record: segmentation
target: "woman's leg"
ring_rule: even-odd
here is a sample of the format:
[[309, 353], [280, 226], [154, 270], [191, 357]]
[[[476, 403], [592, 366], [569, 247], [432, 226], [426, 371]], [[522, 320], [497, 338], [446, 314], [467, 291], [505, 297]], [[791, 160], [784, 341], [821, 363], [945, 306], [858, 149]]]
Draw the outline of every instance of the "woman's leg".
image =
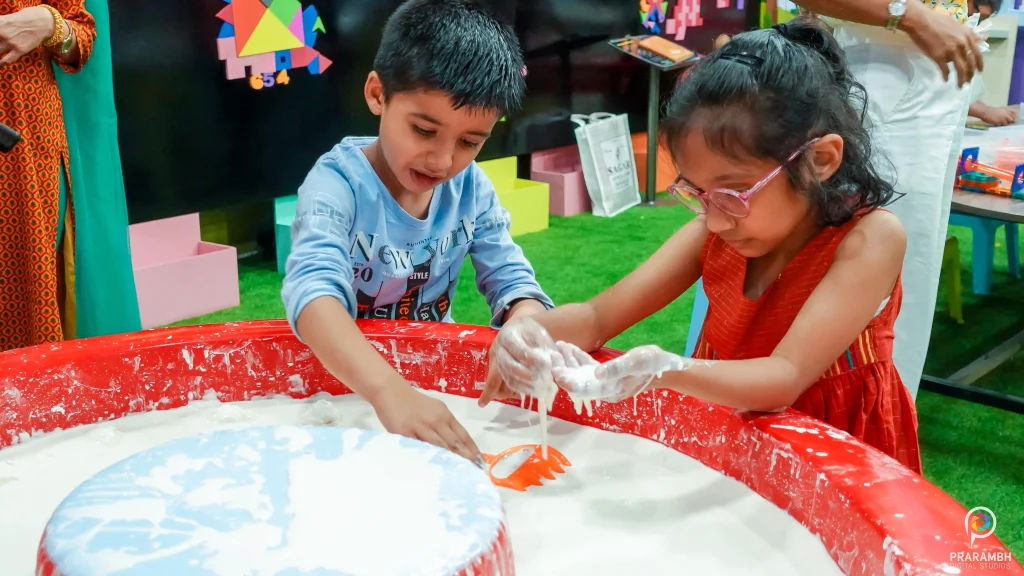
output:
[[59, 182], [59, 203], [56, 244], [57, 254], [57, 295], [61, 318], [63, 337], [67, 340], [75, 338], [77, 313], [75, 295], [74, 254], [73, 229], [71, 225], [73, 211], [70, 207], [69, 181], [63, 160], [60, 165]]
[[67, 199], [67, 176], [63, 160], [60, 165], [59, 176], [59, 205], [56, 244], [58, 253], [60, 253], [63, 239], [64, 223], [66, 215]]
[[64, 320], [65, 314], [66, 282], [64, 271], [65, 263], [62, 247], [64, 231], [64, 223], [66, 211], [67, 195], [66, 173], [63, 160], [61, 161], [59, 171], [59, 190], [58, 211], [57, 232], [55, 243], [57, 254], [57, 299], [63, 326], [67, 324]]
[[927, 353], [933, 321], [954, 178], [967, 111], [967, 94], [955, 86], [955, 72], [949, 82], [944, 81], [936, 65], [912, 47], [869, 44], [846, 48], [852, 71], [866, 89], [869, 100], [868, 118], [876, 150], [886, 156], [880, 165], [890, 173], [895, 167], [896, 191], [903, 195], [888, 208], [900, 218], [906, 230], [908, 241], [903, 270], [904, 294], [901, 311], [896, 323], [895, 362], [902, 379], [912, 395], [916, 396]]

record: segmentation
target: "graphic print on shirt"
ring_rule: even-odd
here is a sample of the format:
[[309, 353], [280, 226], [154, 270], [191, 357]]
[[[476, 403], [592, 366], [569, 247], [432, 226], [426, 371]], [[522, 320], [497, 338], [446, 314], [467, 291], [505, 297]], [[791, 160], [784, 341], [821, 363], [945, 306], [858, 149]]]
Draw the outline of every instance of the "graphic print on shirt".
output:
[[356, 288], [357, 314], [358, 318], [375, 319], [406, 320], [433, 322], [443, 321], [450, 307], [451, 301], [449, 295], [456, 285], [449, 276], [449, 281], [444, 291], [436, 300], [423, 302], [423, 289], [430, 278], [432, 259], [414, 267], [414, 271], [407, 281], [405, 293], [398, 302], [377, 306], [376, 301], [377, 296], [368, 294], [360, 288]]
[[[379, 244], [381, 235], [356, 232], [350, 250], [350, 257], [353, 263], [353, 289], [356, 295], [357, 317], [371, 319], [407, 320], [440, 322], [444, 320], [451, 306], [451, 298], [457, 279], [451, 277], [451, 265], [443, 267], [448, 277], [443, 291], [435, 300], [425, 301], [424, 290], [438, 283], [432, 281], [432, 267], [435, 262], [445, 263], [465, 252], [456, 248], [467, 247], [473, 239], [474, 222], [464, 217], [457, 227], [444, 236], [431, 236], [405, 248]], [[404, 281], [404, 289], [397, 300], [380, 302], [379, 299], [386, 285]], [[394, 289], [386, 291], [394, 294]]]

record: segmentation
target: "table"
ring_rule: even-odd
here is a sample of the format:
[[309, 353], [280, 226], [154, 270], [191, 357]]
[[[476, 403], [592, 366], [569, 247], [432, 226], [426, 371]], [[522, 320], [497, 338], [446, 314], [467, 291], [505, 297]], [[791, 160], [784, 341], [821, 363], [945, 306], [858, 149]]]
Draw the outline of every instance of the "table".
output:
[[[972, 362], [947, 379], [926, 375], [922, 376], [920, 388], [925, 390], [1017, 413], [1024, 414], [1024, 398], [976, 387], [971, 384], [1010, 359], [1024, 347], [1024, 324], [1020, 332]], [[951, 208], [951, 212], [967, 214], [1024, 225], [1024, 201], [1002, 196], [966, 192], [954, 190]]]

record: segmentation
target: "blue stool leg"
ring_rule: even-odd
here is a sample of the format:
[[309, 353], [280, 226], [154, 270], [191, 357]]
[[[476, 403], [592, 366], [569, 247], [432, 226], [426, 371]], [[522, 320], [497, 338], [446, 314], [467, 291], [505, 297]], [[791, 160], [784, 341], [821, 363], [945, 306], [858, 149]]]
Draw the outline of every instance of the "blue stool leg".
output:
[[705, 318], [708, 306], [708, 301], [703, 286], [702, 280], [698, 280], [697, 287], [698, 291], [694, 301], [686, 347], [685, 356], [690, 357], [694, 352]]
[[1005, 232], [1009, 272], [1012, 277], [1020, 278], [1019, 248], [1018, 225], [1015, 223], [1005, 223]]
[[999, 225], [997, 221], [979, 218], [975, 220], [972, 226], [973, 233], [972, 266], [972, 281], [974, 294], [985, 295], [990, 294], [991, 284], [992, 267], [994, 256], [995, 232]]

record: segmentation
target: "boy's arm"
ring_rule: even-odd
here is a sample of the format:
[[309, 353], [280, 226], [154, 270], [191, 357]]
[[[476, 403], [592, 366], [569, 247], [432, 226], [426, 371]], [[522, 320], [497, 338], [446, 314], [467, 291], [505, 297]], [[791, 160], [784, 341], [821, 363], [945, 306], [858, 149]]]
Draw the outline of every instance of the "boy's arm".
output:
[[332, 160], [325, 158], [315, 166], [300, 189], [295, 218], [292, 225], [292, 248], [287, 262], [282, 294], [289, 322], [297, 336], [309, 345], [328, 371], [371, 404], [384, 383], [402, 379], [379, 355], [365, 339], [355, 323], [356, 301], [352, 287], [353, 273], [347, 245], [351, 232], [354, 213], [354, 199], [351, 189]]
[[467, 183], [473, 186], [479, 212], [475, 216], [475, 227], [469, 253], [475, 270], [478, 290], [484, 295], [492, 311], [492, 326], [497, 328], [514, 316], [536, 313], [554, 307], [551, 299], [543, 292], [536, 279], [533, 269], [520, 248], [512, 239], [510, 233], [510, 219], [507, 212], [500, 204], [493, 186], [482, 169], [474, 163], [470, 168], [472, 173]]
[[292, 249], [288, 259], [282, 294], [288, 319], [295, 334], [310, 347], [327, 371], [372, 405], [380, 421], [388, 431], [424, 441], [453, 451], [471, 460], [480, 460], [479, 451], [472, 439], [441, 401], [418, 392], [386, 362], [366, 339], [354, 320], [357, 310], [355, 294], [352, 287], [353, 275], [348, 249], [355, 211], [353, 194], [338, 165], [328, 157], [317, 163], [300, 189], [298, 204], [292, 230]]

